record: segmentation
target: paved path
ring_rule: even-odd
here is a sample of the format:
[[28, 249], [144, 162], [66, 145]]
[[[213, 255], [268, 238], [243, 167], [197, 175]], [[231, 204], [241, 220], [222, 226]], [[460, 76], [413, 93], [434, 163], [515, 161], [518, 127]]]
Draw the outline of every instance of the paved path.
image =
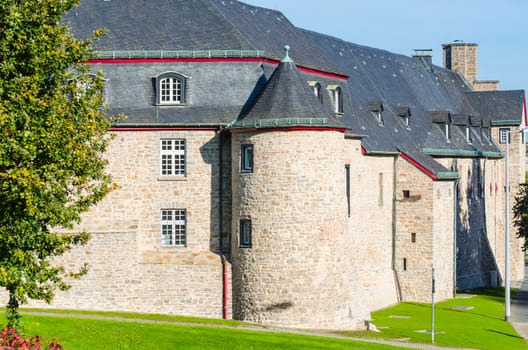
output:
[[528, 342], [528, 265], [525, 265], [525, 276], [524, 280], [516, 283], [512, 283], [512, 286], [516, 287], [520, 287], [519, 291], [511, 296], [511, 313], [510, 322], [515, 329], [519, 334], [522, 337]]

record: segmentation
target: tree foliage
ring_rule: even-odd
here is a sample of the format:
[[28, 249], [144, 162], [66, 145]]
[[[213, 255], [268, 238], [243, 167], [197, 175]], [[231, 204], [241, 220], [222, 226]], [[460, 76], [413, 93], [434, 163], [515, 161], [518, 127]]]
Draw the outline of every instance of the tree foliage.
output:
[[0, 5], [0, 265], [0, 285], [9, 291], [8, 322], [12, 325], [18, 325], [18, 305], [27, 302], [29, 298], [51, 302], [56, 289], [67, 290], [67, 276], [78, 277], [87, 271], [83, 267], [80, 271], [70, 272], [52, 262], [53, 258], [61, 255], [74, 246], [86, 243], [89, 237], [87, 233], [57, 234], [57, 229], [71, 230], [80, 220], [81, 213], [103, 198], [110, 188], [110, 178], [105, 172], [106, 163], [103, 157], [108, 141], [107, 131], [112, 121], [105, 117], [102, 92], [103, 84], [102, 74], [90, 75], [90, 67], [83, 63], [93, 56], [92, 42], [99, 33], [86, 40], [77, 40], [60, 21], [64, 13], [77, 4], [78, 0], [1, 0]]
[[523, 246], [523, 250], [526, 251], [528, 247], [528, 183], [524, 183], [519, 186], [518, 192], [515, 197], [515, 203], [513, 207], [513, 216], [514, 214], [513, 224], [517, 229], [517, 237], [526, 239]]

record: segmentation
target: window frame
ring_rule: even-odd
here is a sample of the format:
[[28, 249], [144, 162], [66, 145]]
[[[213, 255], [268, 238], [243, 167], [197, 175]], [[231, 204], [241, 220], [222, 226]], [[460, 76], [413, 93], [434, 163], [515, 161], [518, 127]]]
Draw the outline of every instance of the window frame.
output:
[[[178, 138], [162, 138], [160, 141], [160, 171], [159, 173], [161, 178], [183, 178], [187, 177], [187, 144], [186, 139]], [[170, 149], [166, 149], [165, 142], [170, 142]]]
[[240, 219], [239, 222], [239, 247], [242, 248], [252, 248], [252, 224], [251, 219]]
[[343, 102], [343, 95], [341, 87], [338, 86], [334, 91], [334, 108], [335, 108], [334, 112], [337, 114], [342, 114], [344, 113]]
[[161, 245], [163, 247], [187, 247], [187, 214], [186, 209], [161, 209], [160, 216], [160, 223]]
[[505, 143], [511, 144], [511, 128], [499, 128], [499, 136], [498, 138], [499, 144], [507, 144]]
[[444, 125], [445, 131], [444, 129], [446, 141], [449, 142], [451, 141], [451, 127], [450, 123], [446, 122]]
[[241, 147], [240, 165], [240, 169], [241, 173], [253, 173], [254, 169], [254, 145], [252, 144], [242, 144]]
[[472, 140], [473, 142], [471, 135], [471, 127], [468, 125], [465, 130], [466, 136], [466, 140], [468, 144], [472, 144]]
[[[187, 77], [179, 73], [173, 72], [168, 72], [160, 75], [155, 78], [156, 94], [156, 105], [167, 106], [177, 106], [186, 104], [187, 84]], [[168, 95], [169, 99], [164, 99], [164, 91], [168, 91]], [[168, 87], [164, 87], [163, 84], [166, 82], [170, 83]]]

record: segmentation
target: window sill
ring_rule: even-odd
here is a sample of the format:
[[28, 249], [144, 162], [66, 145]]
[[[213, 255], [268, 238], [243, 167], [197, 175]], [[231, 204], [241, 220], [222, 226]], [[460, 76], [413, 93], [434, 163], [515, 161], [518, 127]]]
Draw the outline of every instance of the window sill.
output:
[[187, 246], [185, 245], [165, 245], [167, 246], [162, 245], [161, 248], [164, 249], [180, 249], [187, 248]]
[[185, 176], [162, 176], [157, 178], [158, 181], [187, 181], [187, 177]]
[[156, 103], [155, 106], [160, 107], [175, 107], [180, 106], [184, 107], [188, 105], [187, 103]]

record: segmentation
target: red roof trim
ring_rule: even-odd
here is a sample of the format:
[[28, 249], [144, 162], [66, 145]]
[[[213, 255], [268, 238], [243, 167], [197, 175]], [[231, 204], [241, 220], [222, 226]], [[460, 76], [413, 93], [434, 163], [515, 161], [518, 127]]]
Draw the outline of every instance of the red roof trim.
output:
[[400, 154], [402, 157], [420, 170], [435, 181], [438, 180], [437, 176], [432, 172], [427, 169], [422, 165], [420, 164], [408, 155], [402, 152]]
[[524, 125], [527, 126], [528, 126], [528, 117], [526, 115], [528, 112], [527, 110], [526, 112], [526, 97], [524, 97], [524, 111], [523, 109], [524, 117]]
[[220, 128], [210, 127], [201, 127], [203, 128], [197, 127], [113, 127], [108, 130], [114, 132], [128, 132], [133, 131], [131, 132], [154, 131], [216, 131]]
[[[124, 58], [108, 59], [92, 59], [87, 62], [91, 64], [134, 64], [157, 63], [190, 62], [260, 62], [274, 65], [278, 65], [280, 61], [263, 58], [253, 58], [249, 57], [245, 58], [239, 58], [236, 57], [232, 58], [132, 58], [128, 59]], [[297, 66], [298, 70], [304, 73], [312, 74], [345, 81], [348, 80], [348, 76], [305, 67]]]

